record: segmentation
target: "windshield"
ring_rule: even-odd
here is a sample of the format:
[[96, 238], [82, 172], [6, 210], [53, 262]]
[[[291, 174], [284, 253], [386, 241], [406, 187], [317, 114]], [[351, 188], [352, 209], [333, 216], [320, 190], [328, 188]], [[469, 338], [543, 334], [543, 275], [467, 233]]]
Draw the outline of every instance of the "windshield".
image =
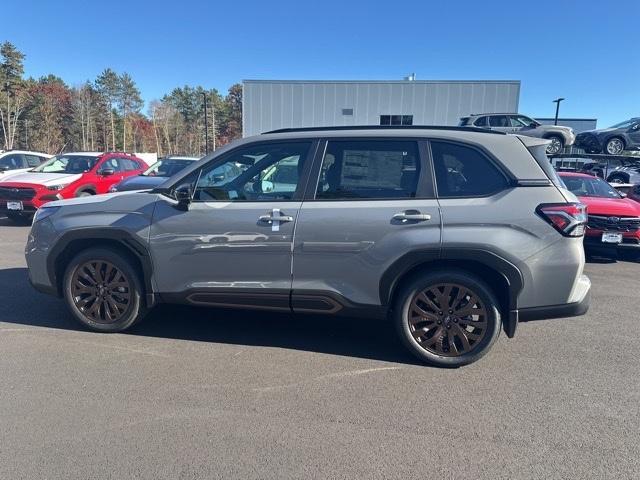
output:
[[561, 176], [568, 190], [577, 196], [588, 197], [617, 198], [621, 198], [621, 195], [605, 181], [596, 177], [568, 176]]
[[631, 119], [614, 125], [609, 128], [626, 128], [631, 126], [635, 124], [636, 123], [640, 122], [640, 119], [636, 118], [635, 119]]
[[60, 155], [52, 158], [34, 169], [33, 172], [46, 173], [80, 174], [91, 170], [96, 163], [99, 157], [95, 156], [69, 155]]
[[146, 176], [169, 177], [180, 171], [193, 162], [191, 160], [181, 159], [161, 159], [148, 168], [142, 175]]

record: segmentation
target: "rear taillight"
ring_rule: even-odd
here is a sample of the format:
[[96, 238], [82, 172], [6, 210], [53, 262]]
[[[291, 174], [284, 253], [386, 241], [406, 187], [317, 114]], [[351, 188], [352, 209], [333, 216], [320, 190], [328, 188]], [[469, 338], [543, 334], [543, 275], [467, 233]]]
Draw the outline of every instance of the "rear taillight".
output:
[[556, 229], [560, 233], [565, 236], [574, 237], [580, 237], [584, 235], [587, 221], [586, 206], [579, 203], [568, 203], [564, 204], [542, 204], [537, 207], [536, 213]]

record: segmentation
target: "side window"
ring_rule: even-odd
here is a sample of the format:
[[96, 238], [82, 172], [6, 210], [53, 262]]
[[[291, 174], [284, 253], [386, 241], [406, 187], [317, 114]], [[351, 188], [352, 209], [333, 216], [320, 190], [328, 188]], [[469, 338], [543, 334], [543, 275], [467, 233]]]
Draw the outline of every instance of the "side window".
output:
[[123, 171], [122, 166], [117, 158], [109, 158], [103, 162], [99, 168], [99, 171], [102, 171], [110, 169], [114, 170], [114, 172], [119, 172]]
[[323, 161], [315, 199], [397, 199], [416, 197], [420, 169], [417, 143], [409, 141], [329, 141]]
[[36, 156], [32, 155], [27, 155], [23, 156], [25, 157], [27, 164], [28, 167], [36, 167], [40, 165], [41, 161], [41, 157]]
[[136, 161], [135, 161], [131, 159], [119, 159], [119, 161], [123, 167], [125, 171], [132, 171], [141, 168]]
[[496, 115], [494, 116], [490, 116], [489, 119], [489, 126], [494, 127], [509, 127], [510, 125], [506, 116], [504, 115]]
[[296, 143], [266, 144], [239, 148], [224, 156], [224, 160], [211, 162], [201, 169], [194, 190], [194, 201], [276, 201], [293, 199], [295, 193], [303, 188], [301, 180], [303, 168], [307, 160], [311, 142], [294, 142]]
[[488, 126], [487, 117], [485, 116], [481, 117], [479, 117], [474, 123], [475, 126], [482, 127], [486, 127]]
[[0, 160], [0, 167], [11, 170], [14, 169], [26, 168], [27, 166], [23, 159], [23, 155], [19, 154], [12, 154], [4, 156]]
[[529, 125], [530, 122], [526, 124], [523, 120], [523, 117], [513, 116], [509, 116], [510, 126], [512, 127], [519, 128], [523, 128]]
[[432, 141], [431, 148], [436, 176], [436, 181], [439, 197], [443, 198], [450, 197], [465, 197], [488, 196], [509, 187], [508, 178], [482, 153], [474, 148], [446, 142]]

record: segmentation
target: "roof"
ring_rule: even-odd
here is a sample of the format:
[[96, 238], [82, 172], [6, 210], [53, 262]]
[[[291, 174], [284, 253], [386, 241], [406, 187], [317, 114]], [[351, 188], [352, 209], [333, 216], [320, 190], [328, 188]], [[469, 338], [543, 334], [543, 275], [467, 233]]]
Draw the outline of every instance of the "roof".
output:
[[14, 154], [18, 153], [19, 154], [31, 154], [50, 157], [51, 155], [41, 152], [31, 151], [12, 149], [14, 150], [5, 150], [7, 151], [0, 150], [0, 155]]
[[277, 80], [271, 79], [267, 80], [251, 79], [244, 79], [242, 83], [252, 83], [275, 84], [283, 83], [302, 84], [384, 84], [476, 84], [480, 83], [489, 84], [511, 84], [515, 83], [520, 84], [521, 80]]
[[295, 133], [318, 132], [345, 132], [374, 131], [378, 132], [389, 131], [397, 132], [400, 131], [408, 132], [421, 131], [465, 131], [477, 133], [484, 133], [498, 135], [506, 135], [506, 133], [477, 127], [441, 126], [413, 125], [410, 126], [366, 125], [360, 126], [336, 126], [314, 127], [286, 128], [263, 132], [262, 135], [272, 134]]

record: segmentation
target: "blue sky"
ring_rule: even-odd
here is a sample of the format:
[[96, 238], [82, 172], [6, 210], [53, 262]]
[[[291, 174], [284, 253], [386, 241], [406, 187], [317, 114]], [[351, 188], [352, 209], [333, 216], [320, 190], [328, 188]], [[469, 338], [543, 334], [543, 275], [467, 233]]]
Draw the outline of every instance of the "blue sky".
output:
[[52, 72], [73, 85], [94, 77], [106, 67], [131, 73], [147, 101], [160, 97], [177, 85], [201, 85], [224, 91], [233, 83], [246, 79], [399, 79], [414, 71], [419, 79], [521, 79], [521, 112], [536, 116], [554, 116], [553, 98], [566, 97], [561, 108], [561, 117], [596, 117], [601, 128], [632, 116], [640, 116], [640, 0], [607, 2], [592, 0], [432, 1], [310, 1], [244, 0], [239, 2], [173, 1], [51, 1], [15, 0], [4, 3], [0, 41], [9, 40], [26, 54], [26, 74], [38, 77]]

